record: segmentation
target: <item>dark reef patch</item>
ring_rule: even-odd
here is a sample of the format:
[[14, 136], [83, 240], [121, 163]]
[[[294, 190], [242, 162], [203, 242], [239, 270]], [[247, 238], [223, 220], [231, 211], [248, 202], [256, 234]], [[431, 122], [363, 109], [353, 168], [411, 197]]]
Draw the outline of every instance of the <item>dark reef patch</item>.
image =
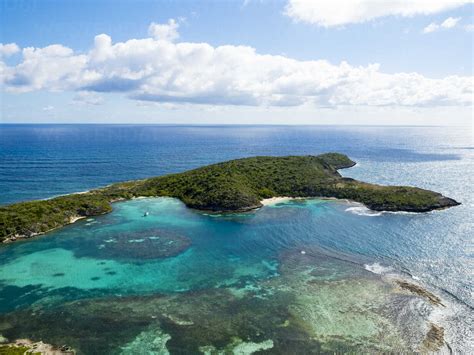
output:
[[[92, 257], [105, 259], [135, 261], [146, 260], [176, 256], [189, 248], [191, 244], [191, 239], [185, 236], [161, 229], [144, 230], [112, 233], [107, 234], [95, 239], [87, 239], [83, 241], [91, 246], [74, 252], [77, 257]], [[115, 273], [109, 273], [109, 268], [104, 268], [107, 274], [112, 275]]]
[[396, 284], [401, 288], [415, 294], [419, 296], [427, 299], [428, 301], [434, 305], [439, 306], [443, 306], [444, 308], [444, 305], [439, 297], [435, 295], [423, 288], [415, 284], [411, 283], [401, 280], [396, 280]]
[[439, 351], [444, 344], [444, 328], [435, 324], [430, 324], [430, 328], [421, 346], [420, 351], [421, 353], [434, 352]]

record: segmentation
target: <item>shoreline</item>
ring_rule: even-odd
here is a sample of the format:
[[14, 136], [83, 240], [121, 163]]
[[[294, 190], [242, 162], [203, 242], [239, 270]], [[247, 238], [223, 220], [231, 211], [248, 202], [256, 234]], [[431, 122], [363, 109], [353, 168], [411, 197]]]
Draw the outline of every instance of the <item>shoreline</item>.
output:
[[[59, 227], [74, 223], [80, 217], [98, 216], [112, 211], [114, 202], [145, 197], [169, 197], [178, 198], [189, 208], [210, 213], [238, 213], [251, 211], [265, 206], [296, 199], [318, 198], [350, 201], [355, 200], [373, 211], [392, 211], [423, 212], [455, 206], [461, 203], [436, 192], [408, 186], [385, 186], [372, 184], [342, 177], [336, 170], [349, 168], [357, 164], [345, 155], [337, 153], [327, 153], [313, 156], [266, 157], [262, 156], [237, 159], [206, 166], [184, 172], [140, 180], [117, 183], [88, 191], [83, 191], [44, 200], [27, 201], [0, 207], [0, 217], [3, 221], [0, 231], [0, 239], [4, 242], [10, 242], [47, 233]], [[262, 186], [251, 183], [252, 179], [264, 182]], [[265, 196], [274, 196], [268, 199], [261, 199]]]
[[[347, 210], [353, 207], [361, 207], [373, 213], [371, 216], [379, 216], [385, 213], [392, 214], [397, 214], [416, 215], [427, 212], [388, 211], [380, 211], [372, 209], [360, 202], [348, 199], [344, 199], [333, 197], [309, 196], [302, 197], [280, 196], [274, 196], [276, 197], [267, 198], [260, 200], [260, 205], [251, 206], [246, 208], [230, 211], [214, 211], [204, 210], [187, 206], [186, 207], [196, 211], [203, 212], [209, 214], [222, 214], [243, 213], [255, 211], [263, 207], [275, 205], [279, 203], [285, 203], [290, 201], [301, 200], [299, 201], [314, 199], [335, 201], [339, 201], [353, 206], [346, 209], [346, 212], [362, 216], [366, 215], [362, 213], [358, 214]], [[57, 229], [65, 227], [85, 218], [95, 217], [107, 214], [113, 212], [113, 208], [111, 211], [92, 216], [77, 216], [70, 217], [69, 222], [63, 225], [58, 226], [43, 232], [33, 233], [29, 235], [21, 234], [16, 234], [4, 239], [0, 244], [9, 244], [15, 242], [26, 240], [52, 232]], [[124, 198], [117, 198], [110, 201], [111, 205], [117, 202], [123, 202], [151, 198], [175, 198], [182, 202], [179, 198], [166, 196], [134, 196], [128, 199]], [[94, 190], [90, 190], [88, 191], [75, 192], [68, 195], [87, 194]], [[443, 210], [450, 207], [445, 207], [438, 210]], [[432, 212], [437, 210], [432, 210]]]
[[[311, 196], [297, 197], [281, 196], [274, 197], [263, 199], [259, 202], [264, 206], [269, 206], [274, 205], [279, 203], [283, 203], [295, 200], [319, 200], [340, 201], [349, 204], [358, 204], [367, 208], [372, 211], [371, 209], [362, 203], [355, 201], [347, 199], [333, 197]], [[412, 213], [417, 213], [416, 211]], [[379, 211], [374, 211], [377, 212]]]
[[6, 238], [2, 241], [2, 244], [7, 244], [22, 240], [30, 239], [38, 236], [46, 234], [60, 228], [73, 224], [79, 220], [87, 218], [87, 216], [74, 216], [70, 217], [69, 222], [63, 225], [59, 226], [56, 227], [46, 231], [37, 233], [33, 233], [29, 236], [24, 234], [23, 235], [17, 234], [14, 235]]

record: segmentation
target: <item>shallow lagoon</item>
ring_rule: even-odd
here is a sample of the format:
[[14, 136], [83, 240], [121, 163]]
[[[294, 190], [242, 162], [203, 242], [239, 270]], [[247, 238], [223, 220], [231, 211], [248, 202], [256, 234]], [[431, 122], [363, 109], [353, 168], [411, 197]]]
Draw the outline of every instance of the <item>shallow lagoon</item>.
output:
[[[408, 260], [423, 247], [423, 239], [411, 240], [403, 232], [424, 223], [439, 223], [440, 213], [419, 214], [368, 214], [358, 206], [335, 200], [296, 200], [264, 207], [256, 211], [243, 214], [211, 215], [188, 209], [178, 200], [167, 198], [148, 198], [116, 203], [111, 214], [79, 221], [65, 228], [35, 239], [0, 248], [0, 296], [1, 300], [0, 333], [10, 339], [25, 337], [61, 344], [66, 343], [85, 353], [136, 353], [140, 349], [156, 353], [177, 352], [194, 352], [213, 353], [220, 351], [247, 353], [258, 350], [286, 353], [297, 348], [303, 352], [364, 351], [410, 351], [423, 349], [423, 341], [432, 321], [450, 330], [453, 318], [459, 329], [467, 329], [468, 319], [456, 316], [467, 306], [442, 294], [446, 307], [438, 307], [419, 297], [397, 287], [394, 281], [400, 278], [416, 282], [402, 261]], [[437, 293], [442, 292], [431, 285], [423, 285]], [[161, 251], [165, 245], [170, 251], [169, 255]], [[181, 244], [176, 248], [168, 247], [176, 242]]]

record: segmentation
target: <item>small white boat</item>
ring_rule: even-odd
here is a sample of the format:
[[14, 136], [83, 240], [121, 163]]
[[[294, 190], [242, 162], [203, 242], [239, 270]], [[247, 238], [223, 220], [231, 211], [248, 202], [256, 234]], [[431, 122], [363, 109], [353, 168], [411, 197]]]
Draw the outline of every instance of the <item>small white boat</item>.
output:
[[149, 213], [150, 212], [146, 211], [143, 216], [145, 217], [149, 215]]

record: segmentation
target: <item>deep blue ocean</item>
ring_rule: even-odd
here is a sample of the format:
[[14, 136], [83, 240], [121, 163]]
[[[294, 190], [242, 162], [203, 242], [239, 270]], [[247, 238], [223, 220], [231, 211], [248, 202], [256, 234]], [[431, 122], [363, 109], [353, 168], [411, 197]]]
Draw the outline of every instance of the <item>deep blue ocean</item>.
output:
[[[0, 125], [0, 204], [6, 204], [82, 191], [116, 182], [178, 172], [221, 161], [257, 155], [315, 155], [327, 152], [345, 153], [358, 164], [341, 174], [372, 183], [416, 186], [437, 191], [462, 203], [457, 207], [425, 214], [373, 213], [361, 206], [347, 201], [310, 200], [281, 202], [248, 214], [234, 215], [209, 215], [185, 208], [179, 200], [149, 198], [117, 203], [112, 214], [86, 220], [28, 241], [0, 247], [0, 335], [11, 338], [27, 337], [71, 344], [84, 353], [134, 353], [148, 345], [150, 353], [204, 350], [272, 349], [277, 353], [309, 348], [323, 351], [416, 351], [431, 322], [444, 327], [446, 349], [467, 353], [474, 351], [472, 328], [473, 319], [474, 153], [473, 131], [467, 127], [299, 126], [35, 125]], [[144, 252], [152, 249], [159, 238], [172, 239], [178, 234], [188, 237], [192, 246], [177, 256], [143, 259]], [[441, 298], [445, 307], [435, 307], [394, 286], [399, 278], [420, 285]], [[143, 211], [150, 211], [150, 218], [142, 219]], [[61, 319], [69, 319], [70, 323], [61, 324]]]

